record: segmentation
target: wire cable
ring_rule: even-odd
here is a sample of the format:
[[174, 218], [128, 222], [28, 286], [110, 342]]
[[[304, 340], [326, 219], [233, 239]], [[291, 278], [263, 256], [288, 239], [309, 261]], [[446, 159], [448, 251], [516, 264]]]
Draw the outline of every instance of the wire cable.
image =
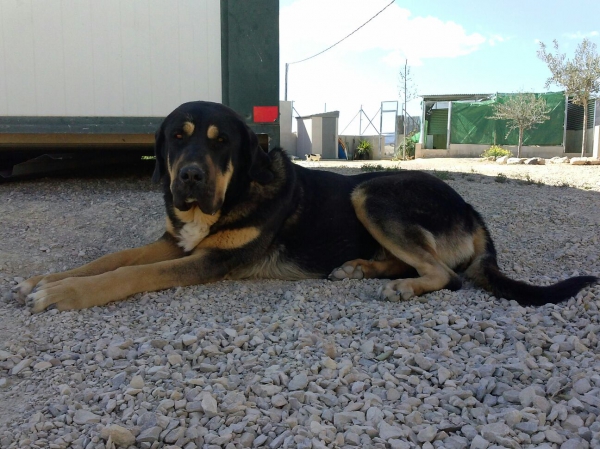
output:
[[362, 111], [362, 108], [352, 119], [348, 124], [342, 131], [340, 134], [343, 134], [346, 129], [350, 126], [355, 119]]
[[395, 0], [392, 1], [363, 24], [346, 36], [340, 40], [329, 47], [318, 53], [314, 55], [304, 59], [286, 64], [290, 65], [306, 61], [322, 54], [334, 47], [355, 33], [371, 21], [380, 14], [386, 9], [393, 4]]

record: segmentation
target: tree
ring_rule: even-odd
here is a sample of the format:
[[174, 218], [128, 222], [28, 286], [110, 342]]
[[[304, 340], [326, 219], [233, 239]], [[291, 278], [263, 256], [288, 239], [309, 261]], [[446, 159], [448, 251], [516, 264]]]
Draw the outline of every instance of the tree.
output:
[[413, 83], [411, 75], [410, 67], [407, 66], [407, 59], [405, 62], [403, 70], [399, 72], [399, 95], [403, 102], [403, 136], [404, 141], [401, 145], [403, 149], [402, 153], [402, 158], [405, 160], [406, 156], [407, 138], [408, 140], [407, 131], [407, 110], [406, 112], [407, 103], [418, 97], [416, 87]]
[[559, 85], [565, 90], [565, 94], [572, 98], [573, 103], [583, 106], [584, 111], [582, 145], [582, 157], [584, 156], [588, 118], [588, 103], [591, 97], [600, 93], [600, 58], [596, 50], [596, 44], [591, 42], [586, 37], [578, 46], [572, 60], [568, 60], [565, 54], [559, 53], [559, 43], [554, 39], [555, 54], [548, 52], [545, 44], [541, 42], [538, 52], [538, 57], [546, 63], [552, 75], [546, 82], [546, 89], [552, 84]]
[[535, 127], [536, 124], [541, 123], [551, 118], [547, 115], [549, 111], [544, 98], [538, 97], [533, 93], [529, 93], [519, 92], [519, 93], [509, 96], [502, 102], [496, 102], [493, 107], [495, 113], [489, 118], [496, 120], [506, 120], [508, 127], [507, 137], [513, 130], [518, 129], [519, 134], [518, 141], [517, 157], [521, 157], [521, 153], [524, 131]]

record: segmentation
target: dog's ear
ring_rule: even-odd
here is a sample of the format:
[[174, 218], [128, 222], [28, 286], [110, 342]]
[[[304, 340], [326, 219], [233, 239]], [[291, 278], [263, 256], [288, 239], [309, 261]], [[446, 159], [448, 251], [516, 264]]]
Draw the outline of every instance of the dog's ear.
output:
[[165, 138], [164, 134], [163, 125], [161, 124], [159, 128], [155, 133], [155, 143], [154, 148], [156, 161], [155, 164], [155, 169], [152, 178], [152, 182], [157, 183], [163, 178], [166, 173], [166, 168], [165, 155], [166, 151], [165, 144]]
[[269, 170], [270, 162], [270, 158], [266, 151], [265, 152], [258, 143], [258, 139], [255, 133], [246, 125], [247, 138], [248, 144], [248, 149], [250, 153], [250, 168], [248, 173], [251, 179], [261, 184], [266, 184], [273, 180], [274, 174]]

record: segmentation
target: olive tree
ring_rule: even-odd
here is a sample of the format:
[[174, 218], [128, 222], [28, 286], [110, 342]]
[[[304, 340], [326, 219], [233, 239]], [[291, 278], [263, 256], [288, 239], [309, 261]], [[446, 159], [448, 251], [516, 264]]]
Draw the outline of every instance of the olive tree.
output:
[[496, 102], [494, 105], [494, 112], [490, 119], [499, 120], [504, 120], [507, 122], [508, 130], [506, 137], [514, 130], [518, 130], [518, 140], [517, 157], [521, 157], [521, 153], [524, 131], [535, 127], [536, 124], [542, 123], [550, 118], [548, 115], [549, 109], [544, 98], [538, 97], [533, 93], [528, 93], [520, 92], [516, 94], [508, 96], [503, 102]]
[[588, 101], [600, 92], [600, 56], [597, 52], [595, 43], [591, 42], [586, 37], [578, 46], [572, 59], [567, 59], [565, 54], [560, 54], [558, 41], [554, 40], [555, 53], [548, 52], [545, 44], [541, 42], [538, 52], [538, 57], [546, 63], [552, 75], [546, 82], [546, 89], [552, 84], [560, 86], [565, 90], [565, 94], [572, 98], [573, 103], [583, 106], [584, 113], [583, 124], [582, 149], [581, 156], [584, 157], [588, 117]]

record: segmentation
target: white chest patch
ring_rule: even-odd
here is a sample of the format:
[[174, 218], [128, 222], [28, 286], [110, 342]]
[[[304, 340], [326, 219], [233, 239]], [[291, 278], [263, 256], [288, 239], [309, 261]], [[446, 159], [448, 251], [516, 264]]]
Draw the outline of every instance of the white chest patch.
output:
[[189, 252], [193, 250], [208, 234], [210, 230], [210, 226], [216, 221], [217, 217], [209, 216], [201, 212], [198, 208], [193, 208], [193, 217], [189, 217], [189, 212], [185, 214], [185, 220], [183, 214], [180, 214], [180, 217], [185, 223], [179, 232], [178, 238], [179, 240], [178, 245], [184, 249], [184, 251]]
[[180, 231], [179, 236], [179, 241], [178, 245], [188, 252], [195, 248], [206, 236], [209, 232], [210, 227], [207, 223], [193, 221], [185, 224]]

